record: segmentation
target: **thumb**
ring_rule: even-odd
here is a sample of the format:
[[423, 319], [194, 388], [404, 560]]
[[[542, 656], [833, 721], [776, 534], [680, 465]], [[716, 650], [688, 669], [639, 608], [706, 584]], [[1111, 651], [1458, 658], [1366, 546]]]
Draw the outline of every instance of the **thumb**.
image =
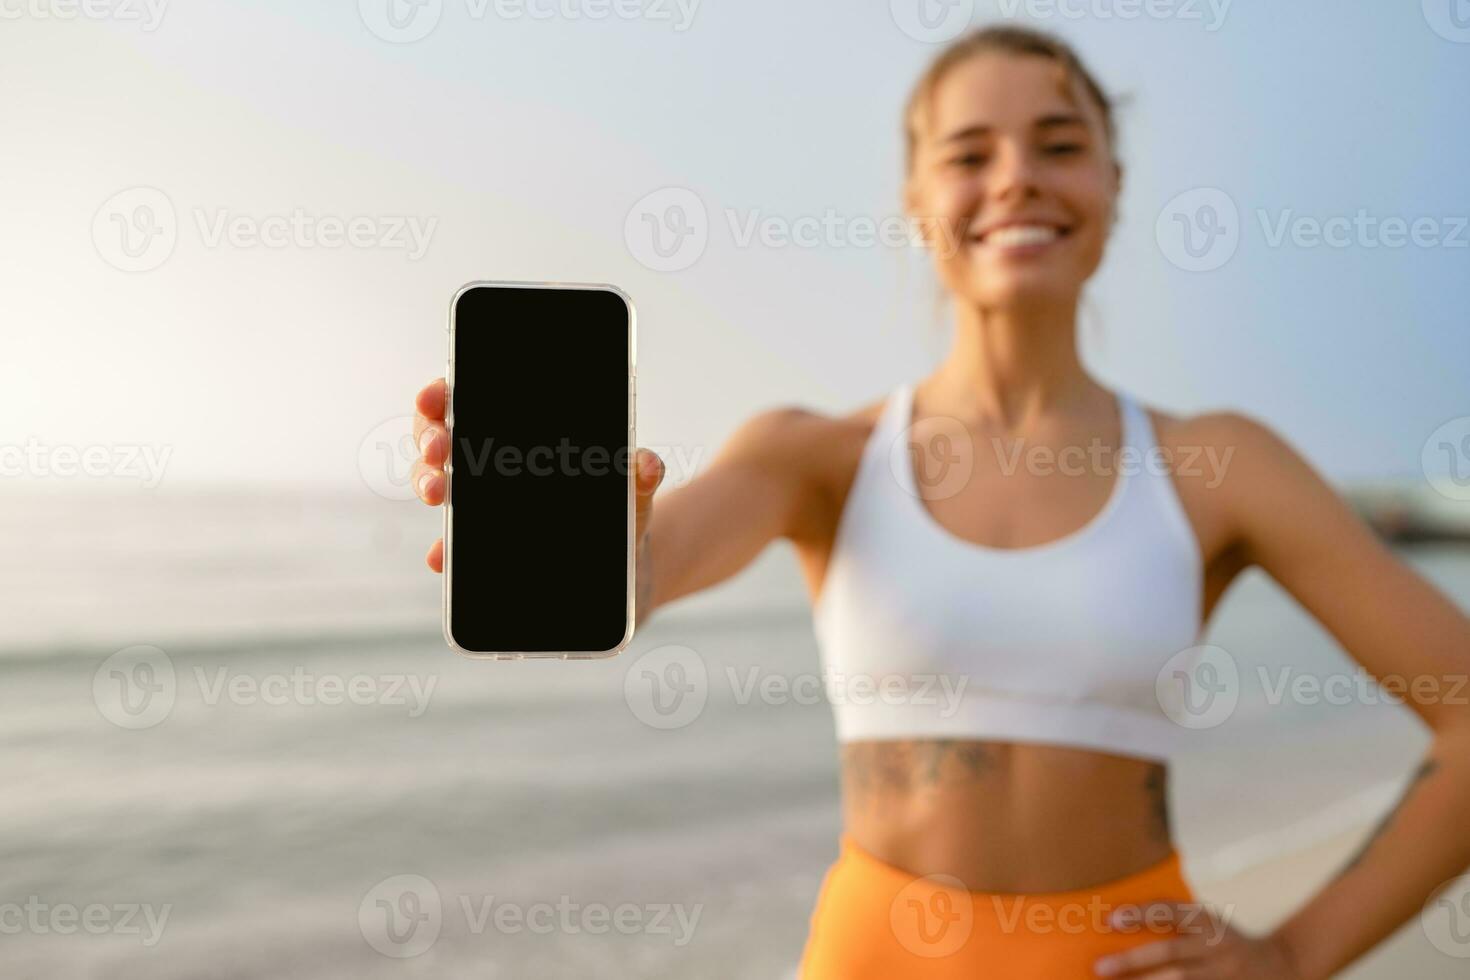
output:
[[653, 497], [665, 474], [665, 467], [657, 453], [645, 448], [640, 447], [635, 455], [636, 515], [638, 534], [641, 535], [652, 508]]

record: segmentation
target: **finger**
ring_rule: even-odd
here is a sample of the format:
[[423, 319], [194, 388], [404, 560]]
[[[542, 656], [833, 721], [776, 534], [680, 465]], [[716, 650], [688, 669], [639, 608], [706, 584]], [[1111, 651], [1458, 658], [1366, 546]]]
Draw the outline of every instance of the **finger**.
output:
[[442, 537], [434, 542], [429, 549], [426, 556], [426, 561], [430, 569], [437, 573], [443, 573], [443, 554], [444, 542]]
[[1191, 965], [1173, 965], [1150, 971], [1127, 978], [1127, 980], [1219, 980], [1223, 975], [1205, 964], [1195, 964]]
[[640, 535], [652, 510], [654, 494], [664, 478], [665, 468], [660, 457], [650, 449], [638, 448], [635, 457], [636, 518]]
[[428, 419], [441, 421], [445, 418], [446, 386], [445, 379], [441, 377], [431, 382], [418, 392], [415, 398], [415, 407], [418, 414]]
[[1171, 937], [1131, 948], [1122, 952], [1103, 957], [1094, 963], [1094, 971], [1098, 976], [1118, 978], [1122, 980], [1141, 980], [1142, 976], [1160, 968], [1181, 967], [1198, 961], [1201, 953], [1201, 941], [1196, 937]]
[[449, 440], [447, 430], [443, 423], [416, 416], [414, 424], [414, 437], [415, 443], [424, 462], [431, 467], [442, 468], [448, 456]]
[[444, 502], [445, 478], [443, 470], [425, 465], [422, 460], [415, 461], [411, 473], [411, 480], [417, 495], [426, 505], [436, 506]]

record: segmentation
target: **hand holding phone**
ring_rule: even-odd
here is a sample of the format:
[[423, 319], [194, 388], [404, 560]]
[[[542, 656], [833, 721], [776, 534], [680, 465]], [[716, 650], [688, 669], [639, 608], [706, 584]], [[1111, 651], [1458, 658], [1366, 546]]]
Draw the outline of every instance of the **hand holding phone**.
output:
[[651, 450], [634, 450], [634, 312], [628, 297], [612, 287], [580, 284], [473, 283], [458, 292], [451, 308], [449, 373], [418, 393], [415, 437], [422, 455], [414, 470], [415, 490], [427, 504], [446, 504], [446, 535], [428, 553], [429, 566], [445, 573], [445, 636], [451, 646], [466, 655], [497, 658], [530, 656], [595, 657], [614, 655], [631, 641], [635, 619], [635, 568], [645, 545], [653, 495], [663, 476], [663, 464]]

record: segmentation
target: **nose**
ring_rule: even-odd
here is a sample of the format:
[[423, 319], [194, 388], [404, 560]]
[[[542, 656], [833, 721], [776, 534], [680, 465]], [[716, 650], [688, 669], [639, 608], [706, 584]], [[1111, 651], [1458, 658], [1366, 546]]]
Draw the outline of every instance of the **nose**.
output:
[[1005, 140], [995, 149], [992, 164], [988, 171], [985, 189], [987, 196], [995, 200], [1033, 196], [1037, 193], [1037, 173], [1036, 162], [1028, 149], [1010, 140]]

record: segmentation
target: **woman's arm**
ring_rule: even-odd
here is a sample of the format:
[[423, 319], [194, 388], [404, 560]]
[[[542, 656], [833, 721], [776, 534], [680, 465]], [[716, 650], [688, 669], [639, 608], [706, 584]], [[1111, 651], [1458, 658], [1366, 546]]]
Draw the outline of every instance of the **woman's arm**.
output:
[[773, 539], [795, 537], [814, 523], [821, 499], [820, 455], [830, 420], [800, 408], [784, 407], [762, 411], [744, 422], [723, 446], [707, 468], [694, 479], [661, 495], [647, 533], [647, 574], [640, 572], [640, 593], [645, 582], [651, 591], [644, 608], [651, 610], [732, 577], [757, 557]]
[[[794, 536], [813, 521], [820, 504], [820, 449], [832, 441], [823, 437], [830, 420], [802, 409], [787, 407], [764, 410], [744, 422], [723, 446], [704, 471], [684, 485], [654, 497], [664, 475], [664, 464], [653, 451], [641, 447], [637, 453], [637, 573], [636, 624], [641, 625], [657, 607], [728, 579], [749, 564], [774, 538]], [[414, 486], [423, 502], [438, 506], [443, 500], [443, 465], [449, 447], [444, 425], [444, 381], [439, 378], [417, 394], [415, 436], [422, 454], [413, 471]], [[442, 572], [442, 539], [432, 545], [426, 560], [432, 569]]]
[[1311, 612], [1353, 658], [1377, 679], [1392, 678], [1404, 701], [1433, 732], [1432, 745], [1393, 814], [1381, 824], [1361, 853], [1328, 885], [1273, 933], [1305, 980], [1332, 977], [1419, 912], [1434, 890], [1470, 867], [1470, 686], [1470, 619], [1439, 590], [1399, 559], [1333, 489], [1288, 445], [1259, 422], [1232, 415], [1227, 436], [1238, 447], [1234, 469], [1221, 484], [1247, 557], [1267, 572]]

